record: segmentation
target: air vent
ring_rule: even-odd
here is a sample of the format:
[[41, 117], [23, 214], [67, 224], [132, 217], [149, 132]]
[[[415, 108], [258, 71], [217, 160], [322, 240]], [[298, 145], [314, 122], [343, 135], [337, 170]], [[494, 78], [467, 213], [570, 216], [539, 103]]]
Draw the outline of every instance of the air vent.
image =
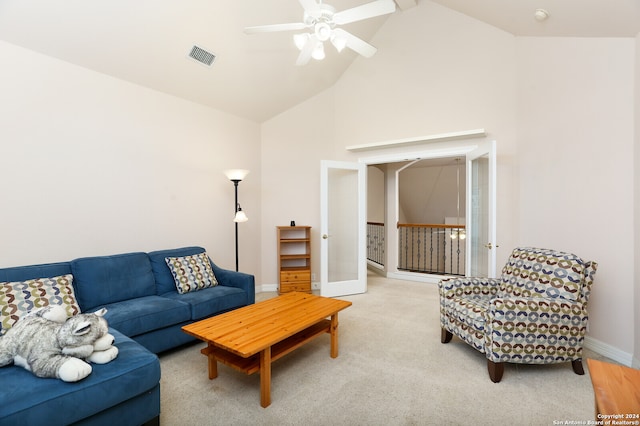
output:
[[189, 53], [189, 57], [194, 60], [202, 64], [207, 66], [211, 66], [214, 61], [216, 57], [214, 54], [196, 45], [194, 45]]

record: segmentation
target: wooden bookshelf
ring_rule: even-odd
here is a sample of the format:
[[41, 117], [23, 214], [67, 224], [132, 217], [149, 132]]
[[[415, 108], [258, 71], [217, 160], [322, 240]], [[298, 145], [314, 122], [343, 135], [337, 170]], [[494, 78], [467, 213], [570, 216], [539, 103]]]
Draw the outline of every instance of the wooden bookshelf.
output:
[[277, 226], [277, 249], [279, 280], [279, 294], [295, 291], [311, 293], [311, 226]]

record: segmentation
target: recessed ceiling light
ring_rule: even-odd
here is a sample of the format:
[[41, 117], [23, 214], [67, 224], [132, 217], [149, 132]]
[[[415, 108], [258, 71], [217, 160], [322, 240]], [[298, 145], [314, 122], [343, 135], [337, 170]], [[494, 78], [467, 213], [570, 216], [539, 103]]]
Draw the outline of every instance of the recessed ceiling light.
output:
[[549, 14], [547, 10], [543, 9], [536, 9], [535, 13], [534, 14], [536, 20], [540, 22], [545, 21], [549, 16]]

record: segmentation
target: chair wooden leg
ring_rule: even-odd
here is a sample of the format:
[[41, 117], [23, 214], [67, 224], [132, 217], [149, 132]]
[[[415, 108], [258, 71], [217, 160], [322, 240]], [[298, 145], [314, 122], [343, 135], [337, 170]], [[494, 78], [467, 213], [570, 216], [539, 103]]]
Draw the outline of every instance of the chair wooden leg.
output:
[[572, 363], [572, 367], [575, 374], [579, 375], [583, 375], [585, 374], [582, 361], [583, 360], [579, 359], [577, 360], [573, 360]]
[[487, 363], [489, 375], [492, 382], [497, 383], [501, 381], [504, 371], [504, 363], [496, 363], [489, 360], [487, 360]]
[[453, 334], [444, 328], [442, 328], [441, 331], [441, 343], [449, 343], [452, 339]]

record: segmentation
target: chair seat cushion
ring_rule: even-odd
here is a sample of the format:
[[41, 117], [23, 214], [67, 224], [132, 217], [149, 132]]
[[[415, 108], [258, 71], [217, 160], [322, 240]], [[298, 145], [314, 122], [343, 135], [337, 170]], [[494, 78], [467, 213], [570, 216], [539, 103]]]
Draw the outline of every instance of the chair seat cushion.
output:
[[[0, 400], [4, 402], [0, 406], [0, 424], [15, 424], [34, 425], [38, 424], [57, 425], [71, 424], [147, 392], [156, 387], [160, 379], [160, 365], [157, 357], [140, 345], [111, 327], [110, 333], [114, 335], [119, 352], [118, 357], [109, 363], [101, 365], [92, 364], [93, 372], [86, 378], [76, 383], [66, 383], [61, 380], [38, 378], [21, 367], [9, 366], [0, 369]], [[60, 407], [75, 407], [71, 409], [60, 410]]]
[[484, 330], [487, 317], [486, 313], [492, 296], [488, 295], [466, 295], [464, 296], [454, 298], [450, 306], [451, 312], [449, 313], [456, 317], [459, 321], [472, 327], [479, 332]]
[[191, 310], [188, 304], [175, 300], [153, 295], [133, 299], [110, 304], [103, 305], [107, 310], [105, 317], [110, 326], [117, 329], [127, 336], [132, 337], [166, 327], [182, 323], [191, 319]]

